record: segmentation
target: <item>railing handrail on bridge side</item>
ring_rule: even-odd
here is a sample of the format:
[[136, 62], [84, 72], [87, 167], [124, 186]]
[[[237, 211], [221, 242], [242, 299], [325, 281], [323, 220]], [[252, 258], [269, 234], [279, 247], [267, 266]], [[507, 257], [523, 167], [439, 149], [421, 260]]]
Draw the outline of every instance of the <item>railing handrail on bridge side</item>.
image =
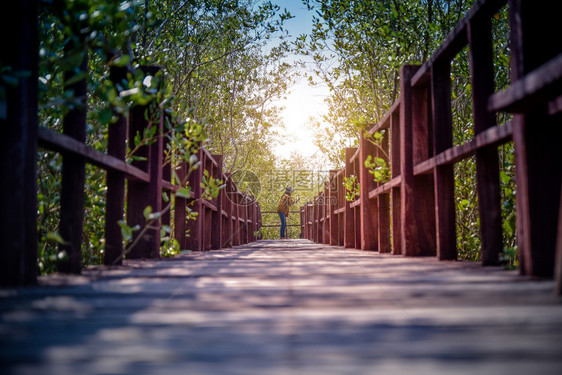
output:
[[[66, 243], [60, 246], [68, 253], [68, 260], [60, 264], [59, 272], [80, 273], [82, 266], [81, 246], [84, 216], [85, 165], [89, 163], [107, 171], [107, 187], [105, 225], [105, 265], [119, 264], [123, 257], [123, 239], [118, 222], [125, 217], [129, 226], [145, 226], [144, 208], [151, 205], [153, 212], [160, 212], [164, 205], [162, 191], [177, 193], [182, 187], [173, 183], [170, 163], [163, 167], [163, 151], [166, 146], [164, 132], [165, 114], [161, 114], [155, 124], [158, 135], [155, 142], [140, 148], [139, 154], [147, 159], [128, 164], [125, 160], [127, 142], [132, 141], [137, 131], [141, 134], [150, 125], [145, 116], [146, 106], [132, 107], [128, 119], [116, 113], [117, 121], [108, 127], [108, 150], [106, 154], [86, 145], [86, 127], [87, 105], [70, 110], [63, 119], [63, 134], [38, 126], [38, 52], [39, 48], [37, 19], [38, 1], [23, 0], [15, 3], [12, 11], [2, 13], [1, 27], [11, 24], [18, 25], [8, 31], [11, 37], [4, 40], [4, 49], [10, 52], [2, 56], [2, 66], [10, 66], [14, 72], [29, 72], [14, 86], [7, 87], [6, 115], [0, 119], [4, 133], [1, 139], [0, 156], [0, 208], [0, 234], [4, 244], [0, 250], [0, 285], [24, 285], [37, 283], [37, 147], [59, 152], [63, 155], [60, 232]], [[236, 185], [222, 169], [222, 156], [209, 154], [203, 147], [199, 152], [200, 168], [190, 175], [189, 181], [193, 191], [191, 197], [176, 194], [174, 201], [175, 236], [181, 247], [193, 250], [207, 250], [253, 242], [261, 219], [259, 203], [247, 204], [247, 197], [237, 190]], [[168, 212], [156, 223], [146, 230], [126, 256], [130, 258], [156, 258], [160, 256], [160, 223], [170, 225], [171, 216]], [[228, 190], [235, 199], [228, 199], [226, 190], [221, 190], [218, 197], [211, 201], [201, 200], [200, 184], [205, 169], [211, 177], [226, 181]], [[87, 78], [69, 84], [65, 89], [72, 89], [78, 98], [86, 98], [88, 93]], [[126, 68], [110, 67], [110, 78], [116, 83], [126, 78]], [[187, 221], [185, 215], [187, 203], [199, 214], [197, 221]], [[180, 179], [184, 177], [188, 167], [185, 161], [177, 171]], [[146, 74], [154, 74], [159, 68], [145, 66]], [[85, 72], [88, 63], [86, 53], [81, 66]], [[125, 196], [125, 181], [128, 190]], [[7, 36], [8, 30], [2, 29]]]
[[[500, 185], [497, 146], [513, 140], [515, 150], [517, 219], [517, 239], [521, 273], [528, 276], [551, 277], [556, 274], [558, 293], [562, 293], [562, 218], [561, 189], [562, 163], [560, 151], [562, 99], [562, 43], [551, 43], [544, 49], [543, 38], [559, 34], [557, 15], [561, 12], [562, 2], [539, 3], [526, 0], [481, 0], [476, 3], [429, 60], [420, 66], [404, 65], [401, 70], [401, 95], [382, 119], [369, 129], [370, 134], [386, 128], [382, 145], [389, 157], [386, 161], [391, 167], [391, 180], [385, 183], [375, 183], [363, 163], [368, 155], [387, 158], [361, 135], [359, 149], [346, 149], [346, 167], [332, 174], [332, 182], [318, 196], [337, 195], [338, 206], [333, 207], [317, 202], [301, 207], [301, 225], [305, 237], [317, 242], [366, 250], [375, 250], [408, 256], [436, 256], [441, 260], [457, 259], [453, 165], [459, 161], [475, 155], [481, 235], [481, 253], [483, 265], [497, 265], [503, 248]], [[453, 147], [452, 132], [450, 65], [453, 59], [465, 46], [469, 47], [470, 71], [473, 96], [474, 138], [463, 144]], [[511, 87], [495, 93], [491, 19], [508, 2], [511, 20]], [[330, 186], [341, 186], [341, 177], [358, 176], [361, 196], [354, 202], [346, 202], [340, 192], [332, 190]], [[503, 125], [496, 124], [496, 112], [513, 113], [513, 120]]]

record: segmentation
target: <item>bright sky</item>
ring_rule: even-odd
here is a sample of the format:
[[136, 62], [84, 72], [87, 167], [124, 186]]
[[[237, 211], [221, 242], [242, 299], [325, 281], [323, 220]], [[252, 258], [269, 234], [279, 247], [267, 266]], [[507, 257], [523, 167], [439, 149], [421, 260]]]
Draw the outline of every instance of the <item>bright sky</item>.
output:
[[[328, 90], [323, 87], [310, 87], [304, 78], [292, 87], [286, 100], [279, 101], [275, 104], [286, 107], [282, 115], [286, 129], [284, 136], [286, 144], [276, 148], [276, 155], [281, 157], [288, 158], [293, 151], [297, 151], [305, 156], [311, 156], [319, 151], [314, 144], [312, 132], [308, 126], [310, 116], [320, 119], [321, 115], [327, 111], [327, 107], [323, 100], [328, 95]], [[309, 12], [303, 4], [301, 0], [280, 0], [277, 2], [282, 8], [286, 8], [296, 18], [286, 21], [286, 27], [289, 31], [292, 38], [296, 37], [301, 34], [309, 34], [312, 26], [312, 12]]]

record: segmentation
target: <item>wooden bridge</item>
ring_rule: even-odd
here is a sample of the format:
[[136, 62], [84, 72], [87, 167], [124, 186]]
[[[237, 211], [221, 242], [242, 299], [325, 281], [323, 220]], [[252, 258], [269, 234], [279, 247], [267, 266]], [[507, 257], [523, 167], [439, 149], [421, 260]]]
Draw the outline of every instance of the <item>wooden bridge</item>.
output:
[[79, 276], [40, 277], [40, 287], [0, 291], [0, 368], [3, 374], [232, 374], [242, 375], [281, 374], [530, 374], [558, 375], [562, 366], [562, 306], [552, 295], [553, 281], [533, 281], [497, 267], [484, 267], [472, 262], [441, 262], [431, 257], [415, 258], [316, 244], [308, 240], [261, 241], [228, 249], [194, 253], [163, 260], [125, 260], [123, 265], [112, 269], [101, 267], [87, 269]]
[[[131, 109], [128, 126], [123, 116], [110, 128], [108, 153], [102, 153], [85, 145], [86, 110], [72, 110], [63, 120], [63, 134], [37, 127], [37, 1], [23, 0], [0, 16], [4, 50], [14, 52], [2, 57], [2, 66], [33, 73], [8, 89], [0, 143], [0, 285], [0, 369], [2, 373], [160, 373], [182, 372], [206, 374], [427, 373], [558, 374], [562, 368], [562, 306], [552, 290], [562, 291], [561, 119], [562, 105], [562, 43], [557, 39], [559, 2], [544, 4], [523, 0], [508, 0], [511, 20], [511, 87], [495, 93], [490, 19], [507, 1], [478, 1], [434, 55], [422, 66], [404, 66], [401, 71], [401, 97], [370, 133], [387, 128], [383, 142], [392, 176], [388, 183], [374, 184], [362, 162], [378, 152], [363, 136], [359, 149], [346, 149], [346, 168], [332, 172], [331, 180], [315, 201], [301, 209], [302, 240], [255, 241], [260, 222], [260, 206], [239, 191], [223, 170], [221, 156], [198, 151], [201, 168], [189, 176], [193, 192], [188, 197], [163, 164], [164, 136], [140, 151], [147, 161], [125, 162], [125, 144], [149, 126], [143, 106]], [[61, 202], [61, 234], [68, 242], [62, 246], [70, 256], [55, 276], [37, 277], [36, 151], [38, 147], [59, 151], [64, 155]], [[473, 154], [476, 158], [483, 264], [456, 261], [453, 164]], [[81, 270], [81, 237], [84, 213], [84, 169], [86, 162], [107, 170], [106, 265]], [[502, 235], [497, 145], [513, 140], [515, 149], [517, 198], [517, 235], [521, 266], [519, 273], [495, 268], [502, 245]], [[468, 44], [470, 53], [475, 137], [458, 147], [452, 144], [450, 61]], [[145, 206], [159, 212], [163, 206], [162, 190], [174, 195], [176, 237], [182, 246], [195, 251], [169, 260], [159, 259], [159, 226], [172, 219], [165, 215], [142, 234], [123, 262], [123, 240], [117, 222], [125, 215], [129, 225], [146, 225]], [[228, 182], [217, 198], [202, 201], [198, 187], [205, 173]], [[347, 203], [342, 197], [341, 181], [352, 173], [360, 178], [360, 199]], [[200, 218], [190, 223], [180, 214], [191, 201]], [[496, 125], [496, 114], [501, 111], [514, 114], [510, 123]], [[88, 93], [85, 79], [72, 84], [76, 93]], [[165, 133], [166, 113], [156, 123], [159, 135]], [[177, 174], [186, 177], [190, 166], [187, 160]], [[112, 78], [118, 81], [124, 72], [114, 68]]]

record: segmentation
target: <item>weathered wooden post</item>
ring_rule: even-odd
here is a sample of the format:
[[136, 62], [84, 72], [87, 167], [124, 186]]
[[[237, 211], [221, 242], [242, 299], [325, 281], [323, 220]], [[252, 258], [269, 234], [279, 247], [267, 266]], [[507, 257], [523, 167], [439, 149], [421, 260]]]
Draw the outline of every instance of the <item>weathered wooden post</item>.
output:
[[[224, 189], [221, 189], [216, 199], [214, 199], [215, 204], [217, 211], [212, 213], [211, 228], [207, 229], [212, 230], [211, 245], [211, 249], [219, 249], [222, 247], [223, 231], [223, 222], [222, 218], [223, 202]], [[222, 155], [211, 155], [217, 164], [215, 169], [215, 173], [213, 174], [213, 178], [220, 179], [223, 174], [223, 162]]]
[[2, 241], [0, 248], [0, 286], [35, 284], [37, 274], [37, 180], [38, 78], [38, 49], [39, 49], [37, 20], [38, 2], [33, 0], [23, 0], [10, 3], [11, 11], [0, 11], [0, 26], [3, 52], [0, 56], [0, 66], [11, 67], [14, 73], [23, 75], [15, 86], [6, 85], [6, 107], [0, 109], [0, 127], [2, 131], [0, 138], [0, 220], [0, 237]]
[[317, 230], [316, 235], [315, 242], [320, 243], [322, 242], [323, 231], [322, 220], [321, 222], [322, 216], [322, 205], [321, 194], [319, 191], [317, 198], [316, 197], [315, 210], [315, 223]]
[[[118, 222], [124, 218], [125, 186], [125, 176], [123, 172], [112, 170], [108, 170], [106, 175], [107, 185], [105, 217], [105, 243], [104, 264], [109, 265], [118, 265], [122, 264], [123, 254], [123, 238]], [[108, 125], [108, 154], [120, 160], [124, 161], [126, 157], [127, 139], [127, 120], [122, 114], [114, 113], [114, 115], [117, 119], [115, 122]], [[122, 80], [126, 79], [127, 68], [112, 66], [110, 68], [110, 79], [115, 84], [120, 84]]]
[[[456, 237], [456, 220], [454, 194], [454, 171], [453, 164], [449, 164], [435, 167], [433, 175], [434, 181], [434, 187], [436, 223], [436, 237], [437, 255], [440, 260], [457, 260]], [[431, 67], [431, 95], [433, 135], [433, 156], [438, 154], [453, 146], [451, 102], [451, 91], [450, 60], [436, 61]]]
[[[329, 170], [328, 202], [329, 221], [330, 233], [329, 244], [333, 246], [338, 244], [338, 215], [334, 212], [338, 208], [337, 199], [337, 170]], [[340, 186], [339, 189], [344, 188]]]
[[317, 242], [317, 233], [318, 229], [316, 224], [317, 216], [316, 208], [317, 208], [316, 202], [317, 198], [313, 196], [311, 206], [311, 224], [312, 222], [311, 235], [312, 235], [311, 239], [313, 242]]
[[[475, 151], [481, 240], [481, 252], [483, 265], [499, 265], [499, 255], [503, 250], [502, 233], [501, 201], [498, 152], [496, 144], [484, 148], [480, 148]], [[496, 125], [495, 113], [487, 110], [488, 97], [494, 92], [494, 85], [493, 40], [490, 16], [482, 13], [470, 20], [468, 27], [468, 36], [470, 47], [470, 62], [473, 96], [474, 134], [476, 135]]]
[[[171, 118], [170, 113], [164, 113], [164, 124], [163, 145], [162, 149], [164, 153], [168, 149], [169, 141], [169, 135], [172, 131], [167, 124], [171, 124], [172, 119]], [[162, 180], [166, 182], [172, 182], [172, 160], [163, 160], [164, 164], [162, 168]], [[171, 226], [171, 218], [172, 206], [170, 206], [170, 209], [163, 213], [161, 219], [161, 225]], [[167, 203], [163, 196], [162, 199], [161, 206], [163, 210], [172, 203], [169, 198]], [[172, 191], [168, 191], [170, 192], [166, 192], [167, 196], [171, 198]]]
[[[344, 247], [349, 248], [355, 248], [355, 223], [354, 210], [350, 206], [350, 202], [346, 200], [345, 202], [344, 221]], [[345, 178], [350, 178], [354, 173], [353, 166], [351, 162], [351, 159], [356, 151], [356, 148], [346, 148], [345, 153]]]
[[[515, 152], [517, 195], [517, 223], [520, 270], [525, 275], [552, 277], [553, 271], [562, 170], [562, 164], [560, 154], [560, 139], [562, 138], [561, 113], [549, 115], [547, 102], [526, 109], [523, 113], [513, 115], [513, 136]], [[550, 2], [537, 6], [536, 2], [525, 0], [510, 0], [512, 57], [511, 56], [512, 82], [516, 81], [562, 52], [559, 38], [551, 39], [548, 48], [544, 48], [544, 40], [559, 34], [561, 2]]]
[[[188, 248], [186, 232], [187, 230], [187, 217], [186, 212], [188, 205], [191, 200], [186, 198], [175, 195], [174, 218], [174, 235], [179, 244], [181, 249], [186, 249]], [[176, 173], [180, 181], [184, 180], [188, 172], [189, 166], [187, 162], [184, 160], [176, 170]]]
[[[378, 194], [377, 199], [378, 207], [378, 249], [380, 253], [391, 253], [391, 243], [390, 230], [391, 226], [390, 221], [390, 195], [387, 191], [387, 193]], [[385, 161], [388, 166], [390, 163], [388, 156], [389, 146], [389, 133], [388, 131], [384, 133], [381, 145], [382, 150], [377, 148], [376, 151], [376, 155]], [[377, 187], [382, 184], [378, 183]]]
[[236, 184], [233, 184], [233, 188], [234, 187], [232, 196], [233, 200], [233, 246], [238, 246], [242, 244], [240, 216], [241, 216], [241, 211], [240, 207], [241, 201], [240, 195], [242, 194], [237, 190]]
[[201, 149], [197, 154], [198, 160], [200, 163], [199, 168], [193, 171], [189, 176], [188, 181], [194, 195], [194, 199], [190, 205], [191, 210], [199, 215], [195, 220], [190, 220], [187, 224], [187, 229], [189, 232], [189, 236], [186, 240], [186, 248], [192, 250], [199, 251], [203, 251], [203, 228], [205, 217], [204, 207], [202, 206], [201, 197], [201, 184], [203, 173], [206, 167], [206, 163], [207, 163], [204, 151]]
[[329, 220], [329, 207], [328, 182], [325, 182], [325, 186], [322, 195], [322, 200], [323, 206], [322, 205], [323, 222], [322, 224], [323, 230], [322, 244], [329, 244], [331, 235], [330, 231]]
[[304, 232], [304, 217], [303, 206], [299, 207], [299, 211], [300, 229], [300, 238], [304, 238], [303, 234]]
[[562, 297], [562, 188], [560, 191], [560, 208], [558, 211], [558, 233], [556, 237], [556, 262], [554, 266], [554, 277], [556, 284], [556, 294]]
[[338, 171], [338, 173], [336, 178], [337, 182], [336, 183], [338, 187], [337, 193], [338, 211], [338, 246], [344, 246], [345, 228], [345, 216], [346, 202], [345, 195], [346, 193], [343, 184], [345, 173], [345, 167]]
[[257, 219], [256, 220], [257, 212], [257, 203], [254, 196], [251, 196], [252, 204], [251, 202], [250, 209], [250, 218], [251, 222], [250, 223], [250, 227], [249, 236], [250, 242], [254, 242], [256, 239], [255, 233], [257, 229], [256, 223]]
[[406, 256], [422, 256], [435, 255], [435, 225], [433, 181], [430, 175], [414, 176], [413, 169], [415, 163], [428, 159], [428, 115], [427, 88], [417, 89], [411, 87], [411, 79], [420, 66], [404, 65], [401, 70], [401, 88], [400, 127], [401, 175], [402, 179], [401, 194], [402, 254]]
[[[258, 202], [257, 205], [258, 210], [257, 217], [257, 229], [258, 231], [261, 229], [262, 225], [262, 219], [261, 208]], [[259, 239], [261, 240], [262, 238], [261, 232], [258, 238]]]
[[[85, 194], [84, 190], [86, 169], [85, 171], [86, 162], [84, 156], [62, 152], [63, 158], [61, 188], [61, 202], [59, 232], [66, 243], [59, 245], [60, 250], [65, 251], [69, 257], [57, 265], [58, 272], [79, 274], [82, 269], [82, 251], [81, 246], [82, 242], [84, 215], [84, 204]], [[64, 73], [64, 90], [72, 92], [74, 97], [79, 104], [69, 111], [63, 119], [63, 134], [68, 136], [82, 143], [86, 142], [87, 98], [88, 85], [86, 77], [68, 85], [66, 82], [71, 82], [77, 74], [88, 71], [88, 49], [84, 34], [79, 37], [79, 46], [69, 42], [65, 47], [64, 53], [70, 55], [76, 53], [82, 54], [82, 60], [78, 71], [68, 71]]]
[[315, 222], [314, 224], [315, 217], [314, 204], [314, 199], [313, 197], [311, 203], [309, 203], [309, 239], [313, 241], [315, 241]]
[[[359, 196], [354, 202], [351, 202], [353, 212], [354, 222], [354, 228], [355, 238], [354, 249], [361, 249], [362, 234], [361, 223], [360, 211], [361, 207], [361, 200]], [[358, 179], [359, 187], [361, 184], [361, 176], [359, 158], [359, 153], [357, 150], [354, 155], [353, 162], [353, 173]]]
[[249, 241], [247, 239], [248, 237], [248, 227], [247, 223], [248, 215], [248, 209], [246, 201], [247, 198], [245, 194], [241, 192], [240, 197], [241, 202], [239, 211], [240, 215], [240, 228], [241, 244], [245, 244]]
[[359, 134], [360, 140], [358, 160], [360, 185], [360, 204], [359, 208], [361, 238], [360, 247], [363, 250], [378, 250], [378, 219], [379, 217], [377, 199], [369, 199], [369, 192], [376, 187], [373, 177], [364, 163], [368, 156], [376, 157], [376, 146], [367, 140], [362, 132]]
[[[399, 107], [398, 110], [392, 113], [390, 117], [391, 148], [390, 152], [391, 162], [391, 178], [393, 179], [400, 176], [401, 168], [401, 161], [400, 157], [401, 153], [400, 148], [400, 113], [401, 109]], [[401, 190], [400, 185], [392, 188], [391, 192], [392, 214], [392, 254], [402, 254], [402, 245], [401, 241], [402, 237], [401, 230]], [[402, 106], [401, 102], [398, 106]]]
[[[141, 146], [136, 155], [147, 159], [133, 161], [133, 165], [149, 173], [149, 183], [129, 180], [127, 190], [127, 222], [129, 226], [139, 225], [142, 229], [150, 221], [145, 218], [144, 211], [147, 206], [151, 207], [154, 213], [161, 212], [162, 206], [161, 194], [162, 190], [163, 129], [164, 116], [148, 105], [132, 107], [130, 115], [129, 124], [129, 142], [132, 142], [137, 134], [143, 135], [145, 130], [156, 126], [153, 142], [147, 146]], [[125, 256], [130, 259], [147, 258], [160, 258], [160, 222], [156, 219], [151, 226]], [[160, 69], [157, 67], [142, 67], [145, 74], [154, 76]], [[135, 241], [140, 233], [139, 231], [132, 241]], [[131, 149], [136, 146], [130, 144]]]
[[222, 196], [224, 213], [223, 218], [223, 239], [221, 247], [225, 248], [233, 246], [233, 224], [232, 220], [233, 210], [233, 203], [230, 197], [232, 187], [231, 174], [225, 174], [224, 178], [226, 186], [223, 190]]
[[554, 266], [554, 277], [556, 284], [556, 294], [562, 297], [562, 188], [560, 191], [560, 208], [558, 211], [558, 233], [556, 237], [556, 262]]

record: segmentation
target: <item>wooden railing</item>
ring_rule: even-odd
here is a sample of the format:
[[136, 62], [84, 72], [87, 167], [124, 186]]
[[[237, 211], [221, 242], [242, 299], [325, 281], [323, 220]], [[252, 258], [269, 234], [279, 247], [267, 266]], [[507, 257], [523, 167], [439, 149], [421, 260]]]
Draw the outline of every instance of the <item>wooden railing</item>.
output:
[[[108, 153], [103, 153], [85, 145], [87, 106], [84, 99], [88, 92], [86, 79], [82, 79], [64, 88], [73, 90], [76, 98], [83, 98], [84, 106], [70, 110], [63, 120], [63, 134], [38, 126], [38, 54], [37, 1], [25, 0], [15, 3], [11, 12], [4, 12], [0, 18], [3, 35], [11, 35], [3, 40], [3, 48], [11, 53], [3, 54], [1, 65], [11, 67], [14, 72], [25, 72], [17, 85], [8, 85], [1, 120], [2, 132], [0, 152], [0, 235], [2, 242], [0, 249], [0, 285], [22, 285], [35, 283], [37, 275], [37, 146], [62, 153], [63, 159], [59, 232], [66, 243], [60, 246], [70, 257], [59, 265], [60, 272], [79, 273], [82, 267], [81, 244], [84, 220], [95, 220], [99, 218], [84, 218], [85, 164], [89, 163], [107, 171], [107, 185], [105, 231], [105, 265], [120, 264], [123, 257], [123, 238], [118, 222], [126, 217], [127, 224], [132, 227], [138, 224], [142, 229], [147, 222], [143, 210], [150, 205], [153, 213], [160, 212], [168, 203], [163, 201], [162, 192], [177, 193], [182, 187], [172, 182], [171, 164], [163, 165], [163, 152], [166, 140], [164, 123], [166, 115], [162, 113], [155, 123], [149, 123], [145, 112], [149, 110], [146, 106], [133, 106], [127, 119], [117, 114], [117, 121], [108, 126]], [[254, 232], [259, 229], [260, 207], [255, 201], [237, 190], [236, 185], [222, 170], [222, 157], [201, 149], [198, 155], [201, 166], [189, 176], [189, 183], [193, 189], [191, 197], [176, 195], [174, 201], [175, 236], [183, 249], [206, 250], [242, 244], [255, 240]], [[132, 241], [136, 245], [126, 254], [126, 258], [156, 258], [160, 256], [160, 224], [169, 225], [171, 216], [169, 211]], [[132, 142], [137, 132], [142, 133], [148, 126], [157, 126], [156, 141], [140, 148], [136, 154], [147, 159], [128, 164], [125, 160], [128, 141]], [[200, 183], [205, 169], [210, 176], [225, 181], [227, 185], [213, 201], [201, 199]], [[126, 77], [126, 69], [112, 67], [109, 76], [115, 83]], [[199, 214], [196, 222], [185, 218], [187, 205]], [[185, 161], [177, 172], [181, 181], [187, 172], [188, 166]], [[158, 68], [146, 67], [145, 74], [155, 74]], [[87, 65], [86, 56], [81, 67], [85, 70]], [[15, 28], [6, 28], [10, 22], [15, 24]], [[127, 195], [124, 187], [127, 180]]]
[[[507, 2], [500, 0], [478, 1], [433, 56], [422, 66], [404, 66], [401, 70], [401, 95], [381, 121], [370, 128], [370, 134], [385, 129], [382, 149], [390, 156], [391, 180], [385, 183], [375, 183], [363, 163], [368, 155], [386, 156], [361, 135], [359, 149], [346, 149], [346, 167], [333, 172], [326, 187], [315, 200], [301, 208], [301, 223], [303, 236], [314, 241], [353, 248], [413, 256], [420, 255], [437, 256], [440, 260], [457, 259], [453, 165], [459, 161], [475, 155], [481, 235], [481, 257], [484, 265], [498, 265], [502, 244], [502, 222], [498, 154], [497, 146], [513, 139], [515, 151], [517, 200], [517, 238], [521, 274], [552, 278], [555, 267], [555, 250], [558, 236], [557, 284], [562, 285], [562, 228], [559, 217], [561, 213], [562, 140], [562, 42], [551, 40], [546, 49], [543, 40], [559, 33], [557, 15], [561, 6], [560, 2], [537, 3], [525, 0], [510, 0], [509, 7], [511, 22], [511, 86], [503, 92], [494, 92], [494, 75], [491, 18]], [[453, 147], [452, 130], [450, 65], [453, 59], [467, 44], [469, 48], [470, 72], [473, 94], [474, 138], [463, 144]], [[357, 175], [360, 183], [360, 197], [352, 203], [344, 200], [342, 178]], [[513, 121], [500, 125], [495, 124], [498, 111], [513, 113]], [[327, 205], [326, 196], [333, 200]]]
[[[280, 223], [278, 224], [264, 224], [262, 223], [260, 227], [263, 228], [278, 228], [279, 230], [275, 233], [279, 233], [280, 228]], [[261, 214], [264, 215], [270, 215], [275, 217], [274, 220], [276, 220], [278, 215], [277, 211], [262, 211]], [[288, 237], [290, 236], [289, 229], [292, 227], [301, 227], [301, 224], [289, 224], [287, 223], [287, 231], [286, 233]], [[300, 211], [295, 211], [291, 210], [289, 214], [300, 214]], [[274, 239], [278, 237], [275, 235], [271, 238], [262, 238], [265, 239]], [[264, 222], [269, 223], [273, 222], [274, 221], [268, 220]], [[298, 233], [298, 228], [296, 231], [297, 235]], [[288, 221], [289, 218], [287, 218], [287, 222]]]
[[[192, 173], [189, 179], [189, 185], [193, 187], [193, 196], [201, 196], [201, 183], [205, 170], [209, 172], [210, 177], [226, 182], [226, 187], [220, 191], [218, 197], [212, 200], [198, 199], [192, 202], [191, 210], [198, 213], [198, 219], [187, 221], [176, 213], [175, 220], [175, 229], [176, 237], [182, 248], [201, 251], [206, 250], [214, 250], [248, 243], [256, 240], [255, 232], [259, 230], [261, 221], [261, 215], [259, 203], [254, 198], [239, 191], [230, 174], [223, 173], [222, 160], [222, 155], [210, 155], [206, 149], [201, 149], [198, 155], [203, 167]], [[183, 176], [188, 167], [187, 161], [180, 170]], [[189, 204], [189, 199], [182, 204]], [[189, 236], [185, 235], [187, 229]]]

